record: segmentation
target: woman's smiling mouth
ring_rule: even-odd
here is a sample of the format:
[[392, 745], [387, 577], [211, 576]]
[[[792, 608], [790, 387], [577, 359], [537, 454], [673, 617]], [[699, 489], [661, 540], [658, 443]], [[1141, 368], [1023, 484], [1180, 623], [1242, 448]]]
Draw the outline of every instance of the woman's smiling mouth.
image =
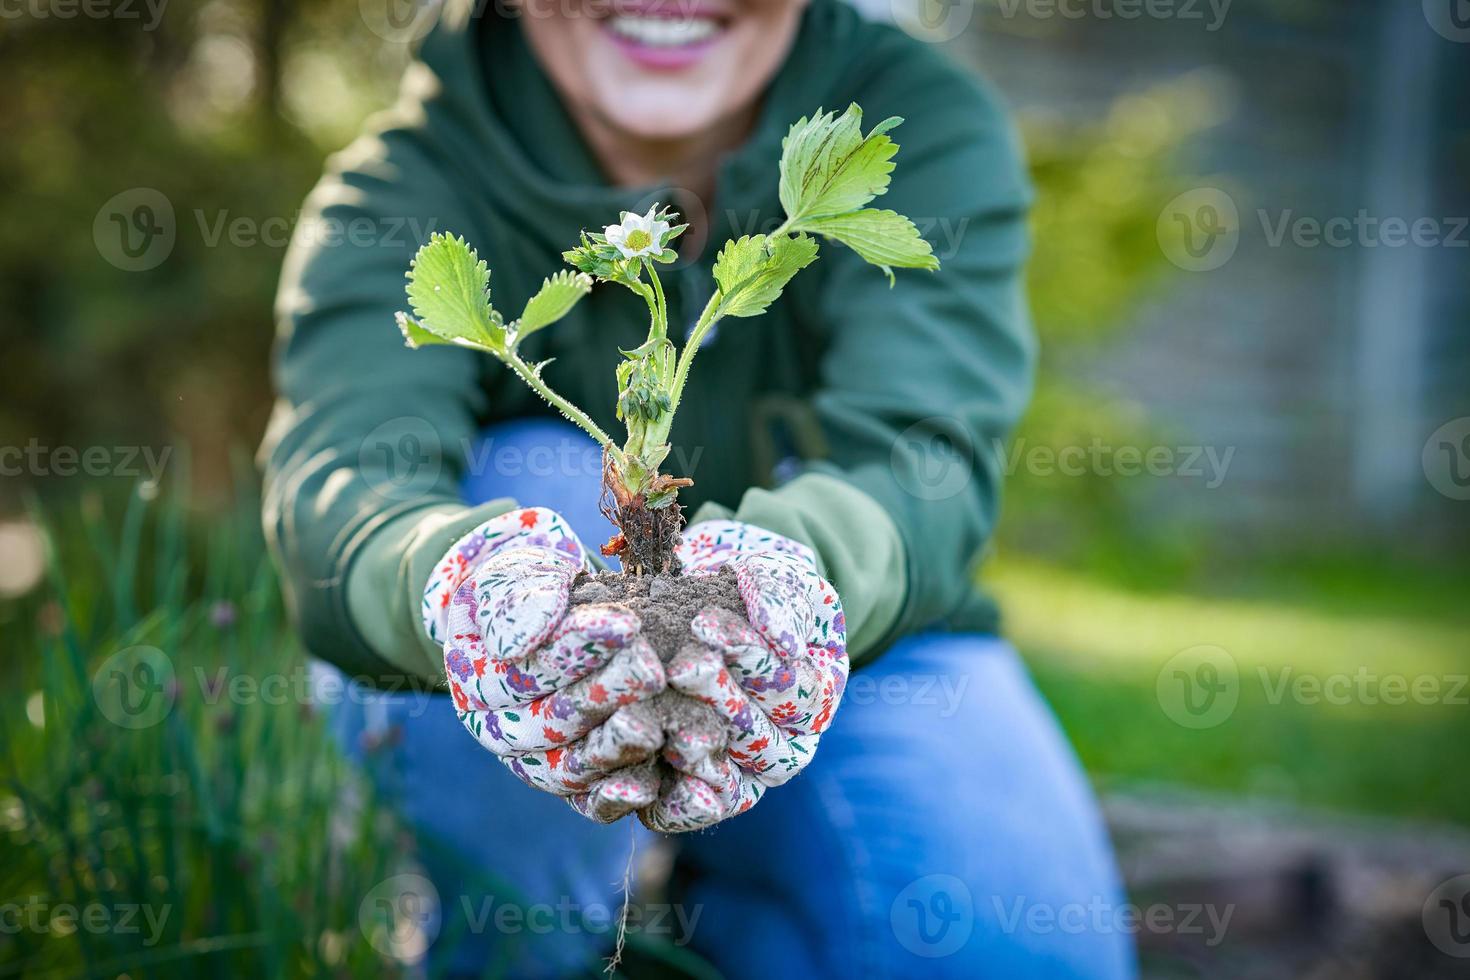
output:
[[728, 20], [700, 9], [694, 3], [655, 0], [649, 3], [618, 3], [616, 11], [600, 21], [603, 32], [623, 54], [642, 68], [656, 70], [679, 70], [695, 64], [718, 42], [728, 29]]

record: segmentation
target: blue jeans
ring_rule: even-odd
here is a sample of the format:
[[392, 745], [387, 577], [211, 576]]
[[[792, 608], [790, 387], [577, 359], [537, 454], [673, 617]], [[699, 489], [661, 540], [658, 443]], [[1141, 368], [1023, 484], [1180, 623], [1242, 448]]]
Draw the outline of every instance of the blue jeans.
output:
[[[935, 633], [911, 636], [853, 675], [839, 713], [809, 767], [790, 783], [770, 791], [756, 808], [709, 831], [677, 838], [672, 908], [657, 909], [630, 927], [694, 950], [732, 980], [748, 977], [879, 977], [1128, 978], [1137, 973], [1119, 878], [1096, 802], [1065, 738], [1010, 645], [990, 635]], [[560, 800], [525, 786], [465, 734], [447, 697], [388, 695], [345, 699], [333, 720], [337, 736], [357, 755], [373, 743], [369, 769], [415, 831], [442, 910], [430, 967], [478, 974], [495, 962], [511, 977], [593, 974], [613, 943], [609, 920], [618, 907], [631, 834], [646, 852], [653, 836], [630, 820], [603, 827], [584, 820]], [[477, 449], [465, 496], [475, 501], [504, 496], [558, 510], [591, 546], [609, 533], [597, 507], [599, 471], [589, 440], [563, 423], [537, 420], [496, 426]]]

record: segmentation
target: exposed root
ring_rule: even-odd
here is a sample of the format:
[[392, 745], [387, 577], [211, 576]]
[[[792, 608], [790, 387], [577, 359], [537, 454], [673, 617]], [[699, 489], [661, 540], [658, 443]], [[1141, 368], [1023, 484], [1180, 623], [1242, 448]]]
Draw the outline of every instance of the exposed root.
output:
[[[629, 494], [623, 487], [614, 461], [605, 453], [603, 473], [603, 491], [600, 503], [601, 512], [618, 528], [618, 532], [601, 549], [603, 555], [620, 559], [626, 572], [636, 575], [647, 574], [678, 575], [680, 570], [676, 550], [683, 525], [683, 509], [676, 499], [657, 507], [649, 507], [646, 494]], [[657, 475], [648, 491], [656, 494], [692, 485], [692, 480]]]

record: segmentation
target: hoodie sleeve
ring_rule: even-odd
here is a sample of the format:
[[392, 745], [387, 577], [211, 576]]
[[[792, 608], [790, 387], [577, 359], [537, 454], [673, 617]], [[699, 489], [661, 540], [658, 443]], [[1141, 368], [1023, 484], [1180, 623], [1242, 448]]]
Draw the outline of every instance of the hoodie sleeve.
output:
[[849, 652], [857, 664], [902, 636], [943, 620], [975, 600], [972, 569], [996, 525], [1004, 442], [1030, 397], [1035, 347], [1022, 282], [1030, 192], [1016, 138], [1005, 114], [977, 82], [910, 39], [886, 30], [865, 65], [878, 66], [856, 90], [868, 125], [893, 114], [907, 117], [893, 135], [900, 147], [890, 192], [872, 204], [911, 216], [942, 262], [941, 271], [896, 270], [897, 286], [842, 245], [823, 244], [824, 274], [812, 311], [828, 338], [812, 405], [826, 439], [827, 458], [776, 490], [746, 492], [732, 516], [801, 540], [816, 550], [847, 611]]
[[[423, 113], [439, 82], [423, 65], [414, 65], [405, 78], [404, 98], [376, 129], [333, 158], [307, 202], [286, 260], [277, 301], [278, 336], [273, 378], [279, 395], [261, 451], [265, 484], [263, 519], [265, 533], [282, 572], [289, 606], [308, 651], [370, 681], [438, 681], [443, 667], [415, 625], [419, 620], [419, 595], [433, 564], [461, 533], [507, 506], [504, 502], [471, 509], [460, 505], [457, 491], [468, 443], [487, 407], [482, 363], [474, 352], [446, 347], [409, 351], [394, 326], [394, 313], [404, 307], [404, 272], [419, 245], [434, 230], [452, 229], [476, 241], [478, 225], [470, 208], [458, 194], [444, 154], [427, 139]], [[348, 581], [352, 576], [372, 586], [350, 590], [377, 600], [350, 613]]]

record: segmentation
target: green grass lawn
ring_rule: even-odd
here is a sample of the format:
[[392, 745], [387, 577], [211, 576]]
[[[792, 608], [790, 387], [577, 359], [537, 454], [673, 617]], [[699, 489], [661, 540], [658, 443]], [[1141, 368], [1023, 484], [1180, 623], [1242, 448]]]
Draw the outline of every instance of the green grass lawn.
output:
[[[985, 582], [1004, 604], [1007, 632], [1019, 646], [1089, 769], [1102, 783], [1118, 780], [1162, 781], [1386, 814], [1470, 822], [1470, 786], [1459, 763], [1470, 740], [1470, 632], [1462, 609], [1463, 591], [1410, 587], [1385, 572], [1374, 587], [1372, 575], [1337, 575], [1341, 587], [1314, 588], [1311, 580], [1272, 590], [1222, 596], [1139, 591], [1024, 558], [1007, 557], [986, 568]], [[1237, 668], [1237, 705], [1210, 727], [1191, 728], [1174, 721], [1167, 709], [1179, 714], [1174, 663], [1160, 676], [1175, 653], [1201, 645], [1222, 648]]]

